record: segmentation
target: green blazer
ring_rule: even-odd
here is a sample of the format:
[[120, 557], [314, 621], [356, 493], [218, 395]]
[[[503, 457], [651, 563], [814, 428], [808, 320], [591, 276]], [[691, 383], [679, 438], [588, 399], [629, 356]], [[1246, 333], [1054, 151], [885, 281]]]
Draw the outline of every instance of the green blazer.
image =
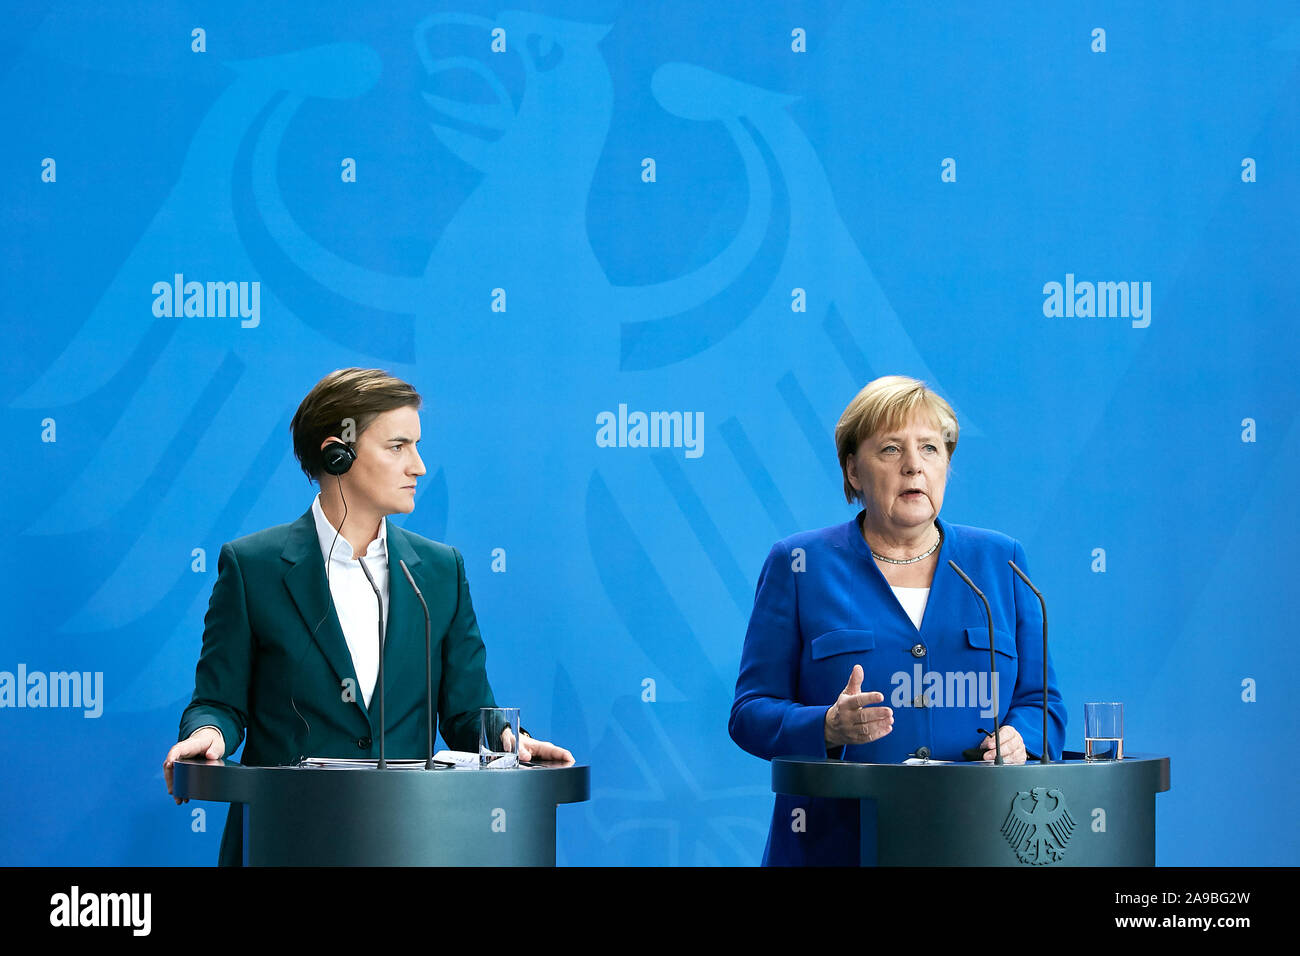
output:
[[[294, 763], [300, 756], [378, 757], [378, 693], [372, 696], [373, 713], [364, 706], [349, 650], [328, 592], [324, 562], [311, 509], [297, 520], [224, 544], [207, 615], [193, 698], [180, 720], [179, 740], [206, 724], [220, 728], [230, 757], [247, 735], [241, 763], [269, 767]], [[424, 615], [397, 562], [405, 561], [429, 606], [432, 642], [432, 693], [436, 703], [435, 730], [452, 749], [477, 751], [479, 708], [496, 706], [484, 667], [486, 655], [471, 602], [462, 557], [457, 550], [389, 524], [386, 539], [390, 564], [389, 611], [384, 643], [386, 756], [391, 759], [424, 757], [426, 744]], [[221, 865], [238, 865], [242, 859], [242, 810], [232, 804], [221, 846]]]

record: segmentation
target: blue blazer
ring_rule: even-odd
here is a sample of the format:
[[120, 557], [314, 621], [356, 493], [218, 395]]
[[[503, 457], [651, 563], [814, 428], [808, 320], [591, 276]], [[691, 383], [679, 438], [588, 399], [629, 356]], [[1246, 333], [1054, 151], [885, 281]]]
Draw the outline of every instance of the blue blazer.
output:
[[[378, 701], [368, 711], [361, 696], [349, 648], [329, 596], [323, 556], [311, 509], [295, 522], [264, 530], [223, 545], [207, 615], [193, 698], [181, 719], [178, 740], [209, 723], [222, 731], [229, 757], [247, 736], [241, 763], [262, 766], [290, 764], [302, 756], [377, 758], [379, 746]], [[405, 561], [428, 604], [431, 622], [435, 729], [452, 749], [477, 751], [479, 708], [496, 705], [486, 676], [485, 655], [469, 593], [462, 556], [455, 549], [389, 524], [386, 535], [390, 568], [390, 597], [383, 652], [387, 758], [423, 758], [427, 748], [425, 624], [422, 610], [397, 562]], [[232, 805], [221, 845], [220, 863], [237, 866], [243, 857], [240, 805]]]
[[[989, 635], [983, 604], [947, 564], [953, 559], [987, 596], [993, 616], [999, 717], [1018, 731], [1035, 760], [1042, 753], [1042, 616], [1038, 600], [1006, 564], [1010, 559], [1029, 574], [1022, 545], [1001, 533], [938, 521], [944, 536], [920, 631], [914, 626], [871, 556], [857, 521], [792, 536], [774, 545], [761, 571], [745, 642], [729, 727], [732, 738], [745, 750], [764, 759], [797, 756], [895, 764], [927, 747], [933, 759], [962, 760], [962, 750], [980, 745], [980, 727], [992, 729], [992, 684], [988, 679]], [[859, 861], [859, 802], [777, 795], [763, 863], [767, 865], [857, 865]], [[893, 731], [875, 742], [826, 751], [823, 716], [844, 688], [855, 663], [864, 669], [863, 691], [881, 691], [894, 713]], [[1049, 756], [1062, 754], [1066, 714], [1049, 660]], [[794, 812], [799, 807], [805, 811], [796, 828]]]

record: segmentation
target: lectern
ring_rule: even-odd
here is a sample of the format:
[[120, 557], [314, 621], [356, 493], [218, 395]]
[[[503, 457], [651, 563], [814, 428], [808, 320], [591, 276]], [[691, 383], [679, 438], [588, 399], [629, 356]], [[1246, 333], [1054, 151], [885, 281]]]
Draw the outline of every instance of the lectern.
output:
[[1079, 753], [1066, 752], [1064, 761], [997, 766], [983, 762], [910, 765], [867, 764], [825, 759], [773, 759], [772, 788], [776, 793], [859, 800], [861, 805], [861, 864], [893, 866], [1155, 866], [1155, 795], [1170, 788], [1169, 758], [1140, 754], [1117, 761], [1085, 761]]
[[178, 759], [174, 764], [174, 793], [181, 798], [243, 804], [245, 866], [415, 865], [420, 866], [555, 866], [556, 805], [589, 799], [589, 766], [540, 766], [503, 770], [453, 769], [345, 769], [302, 767], [251, 767], [227, 760], [211, 762]]

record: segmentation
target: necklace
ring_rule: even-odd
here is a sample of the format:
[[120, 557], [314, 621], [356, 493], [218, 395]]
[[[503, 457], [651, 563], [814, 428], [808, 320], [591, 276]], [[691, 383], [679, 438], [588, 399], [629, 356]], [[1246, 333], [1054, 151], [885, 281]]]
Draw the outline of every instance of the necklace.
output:
[[895, 565], [908, 565], [921, 561], [933, 554], [941, 545], [943, 538], [942, 530], [936, 525], [937, 537], [936, 543], [926, 551], [918, 556], [906, 559], [897, 559], [886, 557], [871, 550], [871, 554], [877, 559]]

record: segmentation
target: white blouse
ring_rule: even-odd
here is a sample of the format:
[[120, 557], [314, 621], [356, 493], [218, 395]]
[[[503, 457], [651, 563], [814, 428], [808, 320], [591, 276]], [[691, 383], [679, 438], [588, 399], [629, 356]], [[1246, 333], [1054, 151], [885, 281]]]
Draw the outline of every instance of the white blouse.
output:
[[896, 587], [891, 585], [891, 589], [919, 632], [931, 588]]

